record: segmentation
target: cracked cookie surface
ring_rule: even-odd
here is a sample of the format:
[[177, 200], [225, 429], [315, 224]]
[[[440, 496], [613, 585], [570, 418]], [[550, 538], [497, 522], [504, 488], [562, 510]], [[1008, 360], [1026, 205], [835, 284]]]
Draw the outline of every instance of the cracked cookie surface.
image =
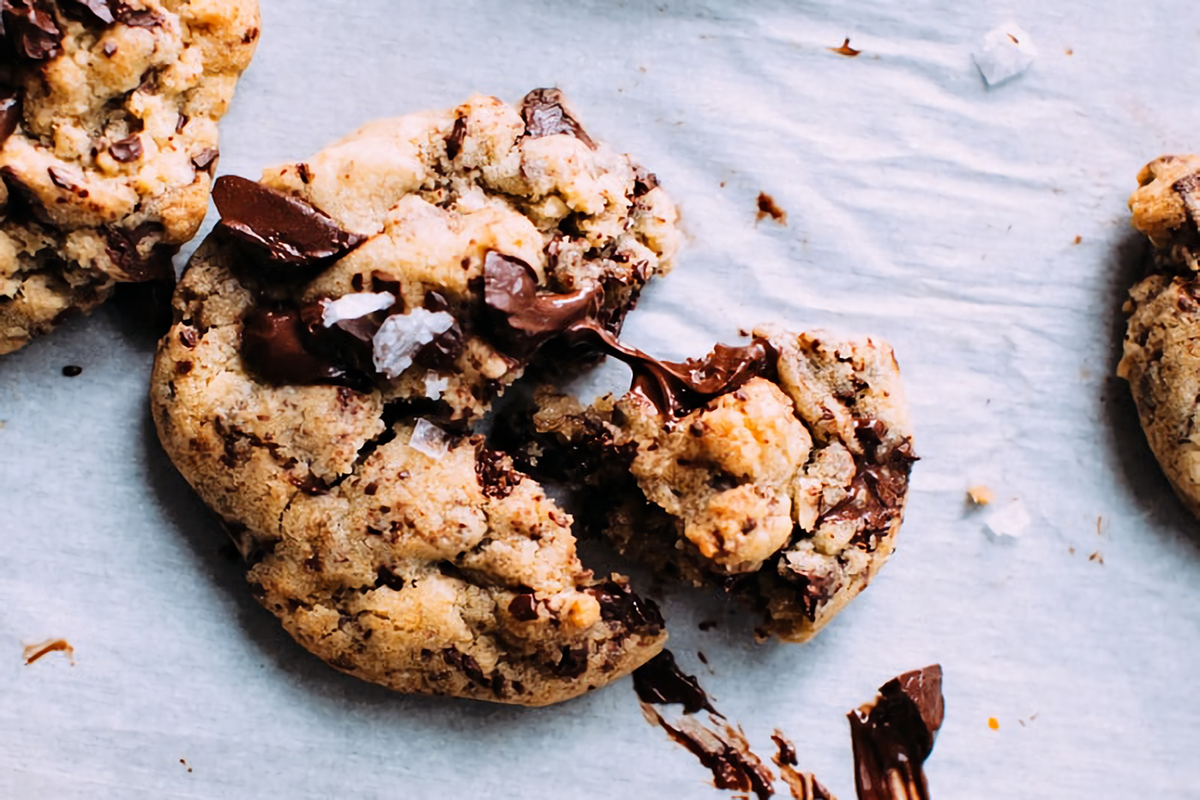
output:
[[1200, 228], [1200, 156], [1164, 156], [1148, 164], [1138, 176], [1139, 187], [1129, 199], [1133, 226], [1148, 236], [1153, 248], [1148, 265], [1148, 275], [1131, 289], [1125, 309], [1129, 317], [1118, 375], [1128, 381], [1148, 443], [1177, 495], [1194, 515], [1200, 516], [1200, 384]]
[[248, 66], [259, 36], [257, 0], [7, 0], [3, 3], [0, 78], [0, 331], [0, 354], [14, 351], [74, 314], [91, 311], [111, 294], [116, 283], [170, 277], [171, 256], [196, 233], [205, 215], [218, 149], [218, 122], [228, 107], [238, 76]]
[[699, 585], [716, 585], [743, 598], [763, 614], [763, 630], [787, 640], [802, 641], [810, 638], [871, 581], [890, 553], [902, 518], [911, 464], [916, 460], [899, 373], [890, 346], [875, 339], [838, 340], [821, 333], [794, 334], [764, 328], [749, 348], [720, 348], [707, 359], [669, 366], [676, 373], [704, 377], [720, 373], [735, 379], [670, 407], [636, 364], [634, 389], [619, 399], [601, 398], [590, 408], [543, 388], [535, 396], [536, 409], [517, 438], [531, 440], [517, 458], [539, 475], [597, 487], [610, 510], [602, 529], [621, 551], [667, 575]]
[[596, 577], [578, 559], [569, 516], [503, 454], [463, 431], [546, 342], [581, 313], [605, 328], [617, 328], [646, 279], [665, 269], [675, 243], [674, 210], [651, 176], [588, 138], [552, 91], [531, 92], [521, 110], [478, 96], [458, 108], [375, 123], [304, 162], [266, 170], [263, 184], [223, 177], [213, 192], [223, 221], [195, 254], [174, 295], [176, 322], [158, 346], [150, 402], [161, 442], [179, 471], [225, 523], [245, 558], [256, 596], [301, 644], [339, 670], [402, 691], [538, 706], [569, 699], [625, 675], [660, 652], [666, 637], [657, 607], [634, 594], [621, 576]]

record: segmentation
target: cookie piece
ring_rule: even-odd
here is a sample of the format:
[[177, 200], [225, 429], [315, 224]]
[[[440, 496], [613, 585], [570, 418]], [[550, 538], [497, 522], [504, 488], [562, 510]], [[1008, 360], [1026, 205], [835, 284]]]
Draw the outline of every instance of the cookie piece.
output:
[[90, 311], [110, 296], [116, 283], [170, 277], [172, 255], [196, 233], [204, 218], [218, 150], [218, 120], [225, 114], [239, 76], [251, 60], [260, 31], [256, 0], [7, 0], [0, 13], [0, 181], [0, 354], [14, 351], [70, 316]]
[[1152, 247], [1146, 276], [1131, 289], [1125, 310], [1129, 317], [1118, 374], [1129, 383], [1143, 429], [1152, 450], [1177, 495], [1192, 512], [1200, 517], [1200, 382], [1200, 281], [1200, 231], [1196, 225], [1200, 208], [1200, 156], [1164, 156], [1148, 164], [1138, 175], [1139, 187], [1129, 199], [1133, 225], [1149, 237]]
[[596, 577], [579, 562], [568, 516], [527, 476], [465, 428], [550, 340], [580, 319], [602, 331], [618, 328], [646, 279], [663, 270], [674, 247], [673, 208], [649, 176], [588, 138], [550, 92], [532, 92], [521, 111], [479, 96], [458, 108], [375, 123], [303, 163], [267, 170], [263, 184], [226, 176], [213, 189], [222, 222], [196, 252], [175, 293], [176, 323], [160, 343], [152, 380], [152, 408], [160, 439], [175, 465], [227, 527], [247, 561], [256, 595], [296, 640], [339, 670], [402, 691], [538, 706], [565, 700], [619, 678], [659, 653], [666, 637], [657, 607], [633, 594], [622, 576]]
[[556, 90], [535, 90], [516, 108], [491, 97], [475, 96], [457, 108], [374, 122], [309, 159], [265, 170], [260, 184], [230, 177], [219, 179], [214, 195], [225, 230], [247, 244], [247, 259], [268, 262], [292, 276], [275, 300], [353, 334], [361, 347], [340, 346], [340, 363], [383, 378], [384, 399], [414, 402], [457, 422], [479, 418], [504, 388], [520, 376], [535, 351], [576, 319], [586, 316], [615, 332], [648, 280], [668, 270], [679, 241], [675, 208], [654, 177], [624, 156], [586, 136]]
[[635, 351], [618, 353], [634, 367], [634, 388], [620, 399], [602, 398], [589, 409], [550, 390], [539, 390], [529, 429], [514, 438], [529, 438], [521, 460], [540, 475], [598, 487], [608, 510], [604, 531], [622, 553], [696, 585], [716, 585], [746, 600], [764, 615], [763, 631], [794, 642], [809, 639], [868, 584], [891, 552], [901, 522], [911, 466], [916, 459], [898, 369], [890, 346], [876, 340], [836, 340], [822, 333], [793, 334], [762, 328], [751, 345], [742, 348], [718, 347], [707, 359], [666, 365]]

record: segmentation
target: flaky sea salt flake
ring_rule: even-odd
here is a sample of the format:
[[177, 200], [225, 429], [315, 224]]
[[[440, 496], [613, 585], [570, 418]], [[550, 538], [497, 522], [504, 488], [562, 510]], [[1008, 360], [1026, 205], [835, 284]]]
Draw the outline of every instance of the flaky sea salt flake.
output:
[[992, 30], [983, 37], [973, 54], [974, 60], [989, 87], [998, 85], [1026, 71], [1037, 57], [1037, 50], [1028, 33], [1014, 24], [1009, 23]]
[[1027, 531], [1031, 523], [1031, 517], [1023, 502], [1019, 499], [1014, 499], [1004, 505], [996, 507], [988, 512], [984, 520], [984, 527], [989, 536], [995, 540], [1015, 540], [1021, 538]]
[[420, 349], [453, 326], [455, 320], [447, 311], [431, 312], [422, 308], [416, 308], [405, 314], [398, 314], [388, 317], [373, 338], [373, 362], [376, 370], [389, 378], [396, 378], [412, 364], [413, 357]]
[[369, 329], [365, 332], [359, 321], [370, 314], [390, 308], [396, 301], [395, 296], [388, 292], [378, 293], [354, 293], [345, 295], [335, 300], [324, 300], [322, 307], [322, 324], [328, 328], [336, 326], [365, 341], [370, 339]]
[[416, 423], [409, 441], [410, 447], [436, 460], [442, 459], [449, 451], [450, 444], [445, 432], [437, 426], [424, 419], [420, 419]]

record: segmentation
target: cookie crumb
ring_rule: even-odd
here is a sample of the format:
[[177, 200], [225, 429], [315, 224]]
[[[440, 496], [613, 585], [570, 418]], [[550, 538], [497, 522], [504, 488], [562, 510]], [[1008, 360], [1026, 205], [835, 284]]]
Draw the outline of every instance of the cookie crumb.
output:
[[982, 485], [974, 485], [969, 488], [967, 492], [970, 502], [978, 506], [986, 506], [992, 503], [995, 498], [994, 492], [989, 487]]
[[25, 665], [30, 665], [52, 652], [64, 652], [69, 659], [71, 664], [75, 664], [73, 647], [64, 639], [50, 639], [40, 643], [24, 646], [23, 656]]
[[1105, 564], [1104, 563], [1104, 559], [1100, 551], [1094, 551], [1088, 558], [1088, 562], [1096, 562], [1101, 565]]
[[193, 769], [189, 766], [185, 758], [180, 758], [179, 763], [187, 768], [187, 773], [192, 773]]
[[845, 37], [843, 44], [837, 47], [829, 47], [828, 50], [847, 57], [857, 57], [862, 51], [850, 47], [850, 37]]
[[79, 376], [83, 371], [82, 367], [75, 365], [69, 365], [62, 368], [62, 375], [66, 377], [71, 377], [71, 378]]
[[1082, 243], [1082, 236], [1080, 235], [1076, 235], [1073, 240], [1073, 244], [1078, 245]]
[[701, 621], [698, 625], [699, 630], [706, 632], [713, 629], [717, 627], [718, 623], [714, 620], [704, 620], [706, 621]]
[[757, 198], [757, 208], [756, 221], [761, 221], [769, 216], [775, 221], [783, 225], [787, 224], [787, 212], [777, 205], [774, 199], [769, 195], [764, 192], [760, 192]]
[[999, 730], [1000, 726], [998, 719], [994, 717], [989, 717], [987, 723], [988, 721], [988, 727], [992, 730]]

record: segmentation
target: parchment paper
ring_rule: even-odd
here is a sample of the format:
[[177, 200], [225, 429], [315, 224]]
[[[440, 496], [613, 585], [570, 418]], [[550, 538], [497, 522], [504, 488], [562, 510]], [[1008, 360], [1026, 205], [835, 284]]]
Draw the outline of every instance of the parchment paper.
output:
[[[938, 661], [945, 666], [947, 718], [928, 768], [934, 798], [1194, 797], [1200, 726], [1192, 703], [1200, 644], [1200, 524], [1183, 512], [1147, 451], [1125, 385], [1113, 377], [1122, 323], [1118, 312], [1142, 251], [1124, 207], [1139, 167], [1162, 152], [1199, 150], [1200, 18], [1194, 3], [1075, 0], [1047, 3], [536, 0], [412, 2], [396, 0], [264, 0], [262, 43], [223, 127], [220, 172], [257, 177], [264, 165], [308, 154], [372, 118], [455, 105], [475, 90], [515, 101], [534, 86], [562, 86], [591, 134], [640, 157], [681, 205], [690, 239], [675, 272], [649, 290], [627, 326], [627, 341], [669, 359], [700, 354], [761, 320], [879, 335], [894, 343], [906, 382], [921, 456], [898, 549], [876, 582], [809, 646], [753, 645], [748, 623], [708, 593], [669, 589], [664, 603], [675, 652], [765, 757], [776, 726], [795, 740], [801, 762], [844, 800], [854, 796], [846, 713], [898, 672]], [[147, 416], [146, 388], [154, 343], [111, 307], [0, 361], [0, 797], [24, 798], [240, 797], [719, 798], [697, 760], [643, 720], [628, 680], [561, 707], [532, 711], [475, 703], [402, 697], [338, 674], [296, 646], [245, 589], [240, 569], [218, 554], [224, 537], [160, 451]], [[1027, 74], [987, 89], [971, 60], [972, 45], [990, 29], [1011, 19], [1034, 36], [1041, 56]], [[994, 542], [964, 500], [972, 483], [1025, 503], [1033, 522], [1024, 538]], [[74, 667], [59, 653], [24, 667], [21, 644], [65, 636], [77, 651]], [[787, 225], [754, 219], [760, 190], [787, 211]], [[624, 368], [610, 364], [585, 389], [620, 388]], [[860, 56], [831, 53], [848, 36]]]

